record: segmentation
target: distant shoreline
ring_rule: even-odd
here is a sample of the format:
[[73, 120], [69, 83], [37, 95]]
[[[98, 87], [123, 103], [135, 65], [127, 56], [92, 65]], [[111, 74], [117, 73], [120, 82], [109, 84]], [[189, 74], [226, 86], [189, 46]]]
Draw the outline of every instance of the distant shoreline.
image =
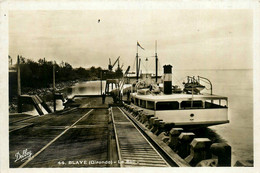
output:
[[254, 69], [175, 69], [173, 70], [180, 71], [249, 71]]

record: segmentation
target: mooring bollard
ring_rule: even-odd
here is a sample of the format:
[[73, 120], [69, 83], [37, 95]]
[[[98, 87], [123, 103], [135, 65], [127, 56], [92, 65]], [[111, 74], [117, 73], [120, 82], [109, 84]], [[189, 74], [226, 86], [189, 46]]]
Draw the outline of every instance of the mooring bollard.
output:
[[177, 146], [179, 141], [178, 138], [181, 133], [183, 130], [183, 128], [172, 128], [170, 131], [169, 138], [170, 138], [168, 142], [167, 143], [168, 146], [174, 151], [176, 151]]
[[142, 115], [144, 114], [144, 110], [140, 110], [142, 111], [138, 111], [137, 119], [140, 123], [142, 120]]
[[156, 130], [158, 129], [159, 123], [159, 122], [163, 120], [159, 119], [154, 119], [153, 121], [153, 125], [151, 129], [151, 132], [155, 134]]
[[138, 108], [134, 108], [133, 111], [133, 115], [136, 116], [138, 111]]
[[212, 157], [215, 158], [217, 157], [218, 161], [218, 166], [231, 166], [231, 146], [227, 145], [229, 144], [223, 143], [213, 143], [210, 148], [211, 154], [212, 152]]
[[143, 110], [138, 108], [134, 108], [133, 112], [135, 117], [139, 115], [139, 113], [143, 111]]
[[151, 117], [149, 120], [148, 130], [149, 128], [150, 130], [153, 126], [153, 121], [154, 119], [158, 119], [158, 117]]
[[210, 147], [212, 143], [208, 138], [194, 138], [190, 145], [191, 146], [190, 150], [190, 154], [189, 156], [185, 158], [185, 162], [186, 161], [192, 166], [193, 166], [197, 165], [200, 161], [209, 159], [211, 158]]
[[148, 117], [149, 115], [154, 116], [150, 114], [148, 114], [148, 113], [143, 111], [141, 115], [141, 119], [140, 122], [142, 123], [146, 123], [144, 122], [148, 121]]
[[145, 121], [144, 126], [148, 128], [149, 124], [149, 118], [148, 121]]
[[154, 115], [153, 114], [149, 114], [147, 113], [143, 115], [144, 119], [144, 122], [142, 123], [146, 123], [150, 121], [148, 120], [152, 117], [154, 117]]
[[139, 116], [140, 116], [139, 122], [143, 123], [144, 116], [145, 112], [143, 112], [145, 111], [141, 112]]
[[169, 140], [170, 139], [166, 132], [162, 132], [158, 135], [158, 139], [159, 138], [165, 143], [167, 143]]
[[179, 156], [183, 158], [187, 157], [190, 153], [190, 144], [193, 139], [194, 139], [195, 135], [194, 133], [190, 132], [182, 132], [178, 138], [179, 139], [179, 143], [177, 147], [177, 152]]
[[141, 117], [141, 112], [139, 111], [137, 111], [136, 118], [136, 120], [140, 121]]
[[157, 130], [155, 131], [155, 135], [157, 135], [157, 136], [164, 131], [165, 131], [164, 126], [165, 126], [165, 122], [161, 121], [159, 121], [159, 123], [157, 125]]
[[[149, 122], [152, 117], [154, 117], [154, 115], [151, 114], [149, 114], [149, 116], [146, 117], [147, 118], [147, 121], [144, 122], [145, 127], [147, 127], [147, 128], [149, 127]], [[151, 115], [151, 116], [150, 116]]]

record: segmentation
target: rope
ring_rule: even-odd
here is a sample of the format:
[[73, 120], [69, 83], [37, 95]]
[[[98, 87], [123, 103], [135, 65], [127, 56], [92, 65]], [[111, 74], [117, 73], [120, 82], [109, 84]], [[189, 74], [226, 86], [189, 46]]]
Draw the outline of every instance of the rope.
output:
[[141, 65], [145, 68], [146, 72], [148, 71], [146, 66], [144, 65], [143, 61], [141, 61]]
[[177, 85], [178, 83], [181, 87], [182, 86], [182, 82], [179, 81], [183, 81], [186, 77], [184, 77], [179, 80], [175, 77], [175, 75], [172, 76], [175, 78]]
[[136, 58], [134, 58], [134, 62], [132, 67], [135, 67], [132, 69], [136, 69]]

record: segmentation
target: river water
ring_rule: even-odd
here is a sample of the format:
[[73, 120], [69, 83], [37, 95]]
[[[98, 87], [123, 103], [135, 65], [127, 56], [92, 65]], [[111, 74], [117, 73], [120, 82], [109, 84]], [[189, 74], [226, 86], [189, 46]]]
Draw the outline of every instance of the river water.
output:
[[[232, 165], [234, 165], [237, 160], [253, 160], [253, 95], [253, 70], [191, 70], [187, 71], [183, 70], [177, 70], [173, 72], [173, 81], [177, 84], [183, 82], [183, 76], [202, 76], [208, 78], [212, 82], [213, 86], [213, 94], [226, 96], [228, 97], [229, 117], [230, 123], [226, 124], [209, 127], [222, 137], [228, 144], [232, 146]], [[207, 88], [210, 88], [209, 85], [206, 85]]]
[[[202, 76], [210, 79], [213, 85], [213, 94], [227, 96], [229, 101], [229, 117], [230, 123], [226, 124], [209, 127], [209, 129], [213, 131], [217, 134], [225, 141], [232, 146], [232, 165], [234, 165], [237, 160], [253, 160], [253, 70], [173, 70], [173, 84], [182, 86], [182, 82], [186, 80], [186, 76]], [[70, 97], [77, 94], [84, 94], [91, 95], [100, 94], [101, 81], [90, 81], [88, 82], [82, 82], [75, 85], [62, 91]], [[57, 110], [63, 109], [62, 101], [57, 101]], [[34, 110], [26, 113], [34, 114], [38, 113]], [[103, 92], [105, 88], [105, 81], [102, 82]], [[207, 88], [210, 88], [209, 85], [206, 85]], [[208, 89], [206, 92], [210, 92]]]
[[[102, 92], [106, 91], [105, 90], [105, 85], [106, 85], [105, 81], [102, 81], [102, 84], [101, 83], [101, 81], [89, 81], [87, 82], [80, 82], [72, 86], [59, 91], [60, 92], [66, 95], [67, 98], [71, 98], [75, 95], [100, 95], [101, 93], [101, 85], [102, 85]], [[24, 109], [28, 111], [23, 112], [31, 115], [38, 115], [38, 113], [35, 108], [31, 105], [26, 105], [26, 107]], [[56, 110], [60, 110], [65, 109], [61, 100], [57, 100], [56, 103]], [[53, 104], [52, 100], [47, 100], [47, 106], [48, 104], [50, 108], [53, 109]], [[44, 109], [42, 109], [44, 114], [47, 114], [47, 110], [46, 112]], [[112, 89], [111, 87], [110, 85], [110, 89]]]

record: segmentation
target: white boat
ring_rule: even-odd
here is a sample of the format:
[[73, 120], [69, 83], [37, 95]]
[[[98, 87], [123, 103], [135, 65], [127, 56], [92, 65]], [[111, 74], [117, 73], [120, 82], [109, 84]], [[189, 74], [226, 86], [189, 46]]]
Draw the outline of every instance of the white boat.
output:
[[[130, 95], [130, 99], [131, 105], [137, 106], [137, 107], [142, 109], [146, 112], [150, 113], [157, 117], [167, 124], [171, 124], [175, 127], [204, 127], [221, 124], [229, 123], [228, 116], [228, 98], [223, 96], [213, 95], [212, 90], [212, 85], [210, 81], [206, 78], [199, 76], [197, 80], [195, 77], [188, 77], [187, 83], [184, 83], [184, 88], [182, 91], [179, 87], [172, 85], [172, 65], [164, 65], [163, 84], [163, 88], [160, 88], [157, 79], [157, 72], [158, 62], [157, 53], [155, 53], [156, 77], [156, 81], [152, 81], [151, 79], [147, 79], [143, 81], [138, 78], [138, 71], [141, 70], [137, 68], [136, 74], [137, 74], [136, 84], [133, 84], [132, 91]], [[206, 87], [200, 84], [200, 83], [201, 79], [210, 85], [211, 93], [209, 94], [201, 94], [201, 90]], [[137, 50], [136, 59], [136, 67], [139, 67], [138, 62], [141, 60], [138, 60], [138, 52]]]
[[196, 126], [203, 127], [220, 124], [229, 123], [228, 116], [228, 98], [226, 97], [214, 95], [205, 95], [179, 94], [160, 94], [156, 95], [152, 93], [148, 94], [138, 94], [138, 91], [130, 95], [131, 104], [136, 106], [142, 109], [148, 113], [152, 114], [159, 119], [163, 120], [163, 122], [172, 124], [176, 127], [192, 127]]

